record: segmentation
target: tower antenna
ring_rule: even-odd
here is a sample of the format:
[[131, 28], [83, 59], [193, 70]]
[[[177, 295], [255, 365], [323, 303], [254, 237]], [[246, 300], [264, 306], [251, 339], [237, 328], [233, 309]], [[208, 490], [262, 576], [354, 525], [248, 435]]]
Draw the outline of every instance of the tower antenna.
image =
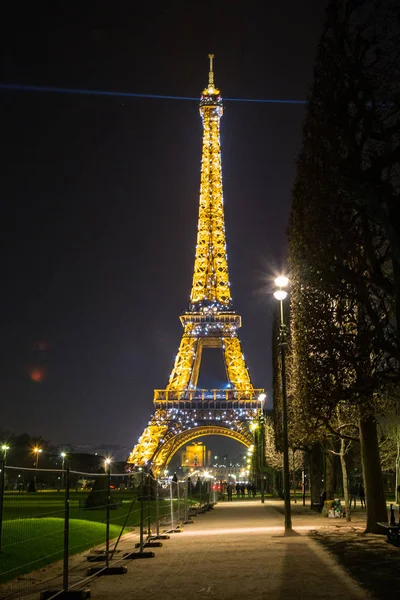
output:
[[208, 54], [208, 57], [210, 61], [209, 80], [209, 85], [210, 87], [214, 87], [214, 79], [213, 64], [214, 54]]

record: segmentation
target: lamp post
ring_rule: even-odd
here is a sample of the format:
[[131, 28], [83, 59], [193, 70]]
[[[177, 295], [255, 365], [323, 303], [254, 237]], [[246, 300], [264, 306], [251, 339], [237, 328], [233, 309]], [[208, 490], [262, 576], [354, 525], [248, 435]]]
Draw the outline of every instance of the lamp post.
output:
[[259, 422], [259, 444], [260, 448], [259, 453], [259, 459], [261, 479], [261, 503], [265, 503], [265, 490], [264, 475], [265, 453], [265, 431], [264, 424], [265, 426], [264, 417], [264, 405], [266, 398], [266, 393], [261, 393], [258, 398], [260, 403]]
[[260, 424], [256, 421], [252, 421], [250, 424], [250, 428], [253, 434], [253, 443], [247, 452], [247, 456], [250, 457], [251, 461], [252, 472], [251, 476], [253, 480], [254, 485], [256, 485], [257, 480], [256, 461], [258, 452], [253, 453], [257, 447], [257, 436], [256, 432]]
[[[2, 444], [1, 448], [3, 452], [3, 467], [2, 472], [3, 470], [1, 477], [3, 482], [2, 487], [3, 493], [5, 488], [7, 484], [7, 475], [5, 469], [6, 466], [7, 452], [10, 448], [7, 444]], [[2, 518], [2, 515], [0, 515], [0, 518]]]
[[65, 485], [64, 483], [65, 479], [64, 469], [65, 465], [65, 460], [66, 456], [67, 456], [65, 452], [61, 452], [60, 455], [62, 459], [62, 489], [64, 489]]
[[[105, 470], [107, 474], [107, 494], [106, 517], [106, 568], [109, 569], [109, 554], [110, 520], [110, 513], [111, 493], [110, 489], [111, 481], [111, 458], [105, 458]], [[143, 489], [142, 494], [143, 496]]]
[[278, 288], [273, 295], [280, 303], [280, 336], [281, 358], [282, 399], [282, 426], [283, 448], [283, 473], [284, 495], [284, 502], [285, 532], [290, 532], [292, 528], [290, 496], [290, 481], [289, 458], [288, 433], [287, 403], [286, 380], [285, 358], [286, 336], [286, 326], [284, 320], [284, 309], [283, 300], [287, 297], [287, 293], [283, 288], [287, 287], [289, 282], [288, 278], [283, 275], [275, 279], [275, 284]]
[[2, 446], [3, 453], [3, 457], [0, 461], [0, 553], [2, 548], [2, 533], [3, 515], [4, 495], [6, 484], [6, 474], [5, 470], [6, 462], [6, 455], [9, 448], [5, 443]]
[[9, 446], [5, 444], [4, 443], [1, 447], [1, 448], [3, 452], [3, 457], [4, 463], [6, 463], [7, 453], [8, 449], [9, 451]]
[[42, 449], [38, 447], [34, 447], [33, 451], [36, 455], [35, 468], [35, 475], [34, 477], [35, 489], [36, 487], [37, 478], [38, 464], [39, 455], [42, 451]]

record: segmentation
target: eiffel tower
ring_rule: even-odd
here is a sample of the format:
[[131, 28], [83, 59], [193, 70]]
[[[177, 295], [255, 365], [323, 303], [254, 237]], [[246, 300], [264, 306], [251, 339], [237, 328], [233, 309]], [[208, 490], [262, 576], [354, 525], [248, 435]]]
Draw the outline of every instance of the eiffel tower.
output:
[[[130, 466], [151, 468], [155, 476], [165, 467], [178, 449], [192, 440], [201, 436], [213, 434], [226, 436], [236, 440], [248, 447], [254, 442], [250, 424], [257, 417], [265, 398], [264, 391], [253, 387], [242, 351], [238, 331], [241, 326], [241, 318], [234, 310], [231, 296], [227, 258], [223, 198], [220, 139], [220, 122], [223, 112], [223, 105], [220, 93], [214, 82], [213, 61], [214, 55], [209, 54], [210, 66], [208, 87], [203, 90], [200, 101], [200, 113], [203, 124], [203, 136], [198, 231], [192, 287], [188, 309], [180, 318], [183, 328], [183, 334], [173, 368], [166, 389], [154, 391], [154, 413], [128, 459]], [[207, 390], [197, 388], [203, 348], [221, 348], [228, 382], [226, 388]]]

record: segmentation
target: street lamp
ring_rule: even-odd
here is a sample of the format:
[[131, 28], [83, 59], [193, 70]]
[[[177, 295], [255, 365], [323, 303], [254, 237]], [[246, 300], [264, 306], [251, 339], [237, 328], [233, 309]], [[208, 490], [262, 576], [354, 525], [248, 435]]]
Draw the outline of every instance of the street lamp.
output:
[[281, 358], [282, 399], [282, 426], [283, 448], [283, 473], [284, 495], [284, 501], [285, 531], [292, 531], [290, 495], [290, 482], [289, 459], [288, 434], [287, 399], [286, 384], [285, 356], [286, 338], [286, 326], [284, 320], [284, 309], [283, 302], [287, 296], [287, 292], [283, 288], [287, 287], [289, 282], [288, 278], [284, 276], [280, 276], [275, 279], [275, 284], [278, 288], [273, 295], [280, 303], [280, 336]]
[[9, 451], [9, 446], [5, 444], [4, 443], [1, 447], [1, 448], [3, 452], [3, 457], [4, 463], [6, 462], [7, 454], [8, 449]]
[[261, 479], [261, 503], [265, 503], [265, 496], [264, 473], [265, 451], [265, 447], [264, 408], [264, 404], [267, 397], [265, 393], [261, 393], [258, 398], [260, 403], [259, 420], [259, 447], [260, 445], [259, 454], [260, 473]]
[[9, 448], [6, 444], [2, 445], [3, 454], [3, 458], [0, 462], [0, 553], [2, 549], [2, 533], [3, 515], [4, 495], [6, 484], [6, 468], [5, 470], [6, 462], [6, 455]]
[[38, 463], [39, 455], [42, 451], [42, 449], [38, 447], [34, 447], [33, 451], [36, 455], [35, 470], [35, 475], [34, 479], [35, 487], [36, 488], [37, 475], [38, 467]]
[[61, 452], [60, 455], [62, 459], [62, 488], [63, 490], [65, 485], [64, 482], [64, 473], [65, 459], [67, 455], [65, 452]]

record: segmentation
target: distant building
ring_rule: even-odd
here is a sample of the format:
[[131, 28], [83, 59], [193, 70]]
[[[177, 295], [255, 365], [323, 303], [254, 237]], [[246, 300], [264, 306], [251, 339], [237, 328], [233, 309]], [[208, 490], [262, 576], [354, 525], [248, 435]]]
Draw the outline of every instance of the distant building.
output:
[[190, 445], [186, 446], [180, 453], [180, 464], [183, 469], [188, 468], [196, 469], [208, 467], [211, 465], [211, 450], [208, 450], [206, 446], [201, 442], [195, 442]]
[[218, 481], [235, 483], [238, 482], [247, 482], [249, 479], [249, 471], [247, 466], [241, 466], [237, 465], [231, 466], [217, 465], [213, 465], [213, 467], [209, 469], [210, 474], [214, 476], [217, 482]]
[[219, 456], [212, 456], [212, 452], [201, 442], [194, 442], [183, 449], [178, 453], [177, 470], [181, 469], [185, 472], [202, 474], [202, 472], [214, 477], [217, 483], [218, 481], [235, 483], [236, 481], [245, 482], [249, 481], [249, 473], [246, 461], [247, 455], [241, 454], [234, 459], [230, 459], [228, 455]]

